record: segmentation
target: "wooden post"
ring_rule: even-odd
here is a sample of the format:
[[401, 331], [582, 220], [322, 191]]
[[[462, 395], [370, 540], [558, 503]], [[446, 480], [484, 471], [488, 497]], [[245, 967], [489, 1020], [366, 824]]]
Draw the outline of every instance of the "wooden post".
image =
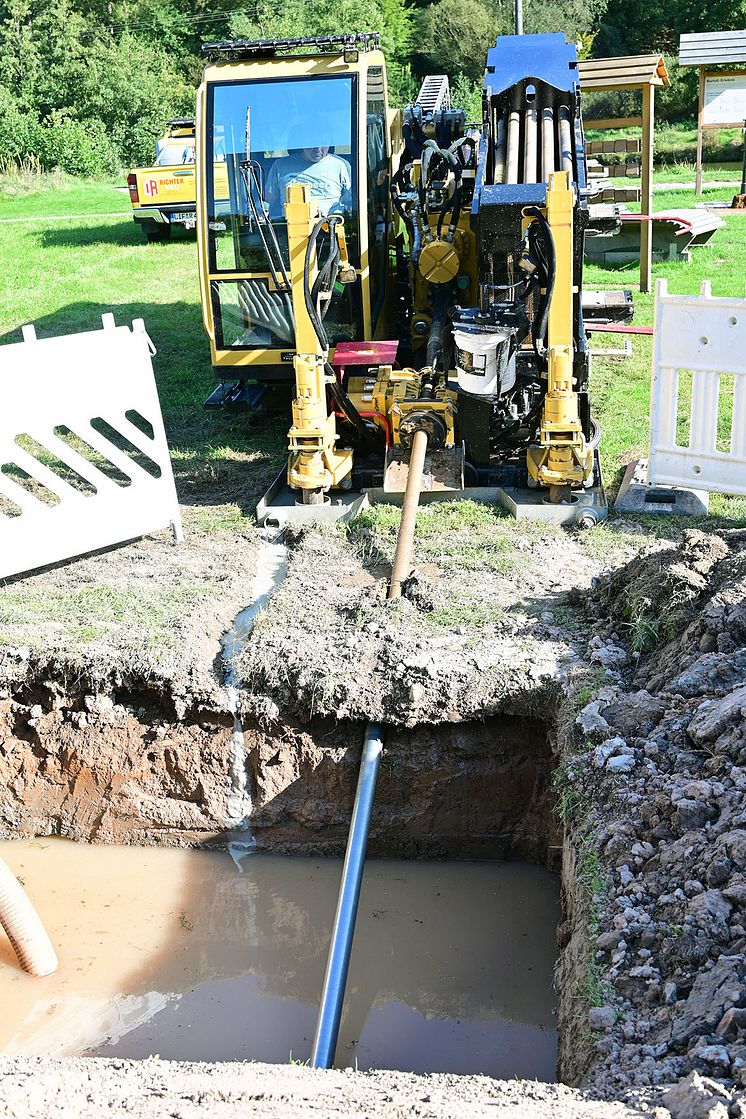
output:
[[641, 211], [640, 238], [640, 291], [646, 293], [651, 290], [652, 280], [652, 223], [649, 219], [653, 212], [652, 189], [654, 137], [654, 87], [648, 83], [643, 88], [643, 132], [641, 158]]
[[704, 67], [699, 66], [699, 91], [698, 112], [697, 135], [696, 163], [695, 194], [699, 197], [702, 193], [702, 164], [703, 142], [704, 106], [705, 84], [705, 76]]

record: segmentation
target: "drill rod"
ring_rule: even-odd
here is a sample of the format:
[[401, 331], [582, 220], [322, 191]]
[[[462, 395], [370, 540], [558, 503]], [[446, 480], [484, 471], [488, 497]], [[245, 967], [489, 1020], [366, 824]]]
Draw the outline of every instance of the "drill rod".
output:
[[421, 491], [425, 459], [428, 445], [428, 434], [421, 429], [415, 432], [411, 447], [409, 469], [405, 492], [399, 531], [392, 569], [391, 578], [387, 594], [388, 600], [401, 597], [402, 583], [410, 573], [416, 519]]
[[330, 1068], [333, 1064], [336, 1050], [357, 914], [371, 816], [384, 735], [382, 725], [371, 721], [366, 729], [355, 800], [350, 827], [332, 936], [314, 1042], [311, 1064], [313, 1068]]
[[[330, 1068], [334, 1063], [353, 941], [371, 817], [384, 734], [382, 725], [371, 721], [366, 729], [355, 800], [350, 827], [334, 924], [312, 1054], [311, 1065], [316, 1068]], [[419, 503], [428, 438], [424, 429], [414, 433], [410, 456], [410, 462], [399, 532], [387, 598], [400, 598], [402, 582], [410, 572], [416, 517]]]

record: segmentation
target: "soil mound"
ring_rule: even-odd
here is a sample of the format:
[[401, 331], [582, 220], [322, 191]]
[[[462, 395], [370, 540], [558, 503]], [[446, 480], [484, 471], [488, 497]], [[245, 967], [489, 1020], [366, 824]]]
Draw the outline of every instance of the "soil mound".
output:
[[597, 587], [595, 605], [600, 617], [590, 649], [621, 652], [612, 669], [619, 683], [604, 689], [576, 718], [576, 753], [566, 760], [562, 776], [566, 801], [572, 804], [570, 831], [576, 849], [593, 861], [591, 972], [597, 1005], [588, 1015], [598, 1061], [592, 1075], [592, 1084], [614, 1095], [633, 1085], [663, 1084], [694, 1073], [716, 1078], [727, 1086], [729, 1102], [740, 1107], [746, 1076], [746, 580], [746, 532], [708, 534], [688, 530], [679, 546], [634, 560]]

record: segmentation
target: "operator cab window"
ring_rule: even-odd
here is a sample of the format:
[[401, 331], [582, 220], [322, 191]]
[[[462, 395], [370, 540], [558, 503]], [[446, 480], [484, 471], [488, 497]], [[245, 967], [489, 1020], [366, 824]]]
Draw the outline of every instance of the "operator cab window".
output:
[[[265, 247], [270, 221], [285, 264], [289, 268], [284, 203], [288, 184], [305, 183], [322, 213], [343, 213], [351, 259], [358, 264], [358, 222], [355, 113], [356, 78], [351, 76], [217, 83], [210, 90], [211, 158], [208, 162], [208, 219], [210, 272], [215, 276], [222, 272], [250, 274], [243, 280], [212, 279], [213, 303], [223, 347], [290, 347], [294, 336], [290, 296], [277, 290]], [[335, 291], [325, 322], [332, 341], [357, 337], [360, 323], [359, 283]]]

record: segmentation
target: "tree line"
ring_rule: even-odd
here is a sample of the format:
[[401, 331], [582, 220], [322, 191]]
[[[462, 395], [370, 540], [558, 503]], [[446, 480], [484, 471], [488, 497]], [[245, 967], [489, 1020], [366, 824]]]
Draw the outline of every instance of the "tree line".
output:
[[[169, 116], [191, 114], [203, 64], [202, 43], [213, 40], [331, 34], [349, 30], [379, 30], [387, 60], [392, 104], [401, 104], [415, 95], [420, 79], [428, 72], [449, 73], [456, 102], [478, 116], [485, 54], [497, 35], [512, 33], [513, 0], [283, 0], [251, 0], [241, 7], [241, 0], [53, 0], [0, 0], [0, 162], [5, 165], [29, 161], [45, 169], [59, 168], [74, 174], [114, 173], [127, 166], [152, 161], [154, 144]], [[658, 101], [659, 116], [674, 121], [693, 117], [696, 96], [696, 74], [678, 70], [675, 63], [680, 32], [743, 28], [746, 0], [721, 0], [617, 0], [524, 0], [524, 27], [527, 32], [562, 31], [578, 41], [585, 56], [622, 55], [661, 50], [676, 80]]]

